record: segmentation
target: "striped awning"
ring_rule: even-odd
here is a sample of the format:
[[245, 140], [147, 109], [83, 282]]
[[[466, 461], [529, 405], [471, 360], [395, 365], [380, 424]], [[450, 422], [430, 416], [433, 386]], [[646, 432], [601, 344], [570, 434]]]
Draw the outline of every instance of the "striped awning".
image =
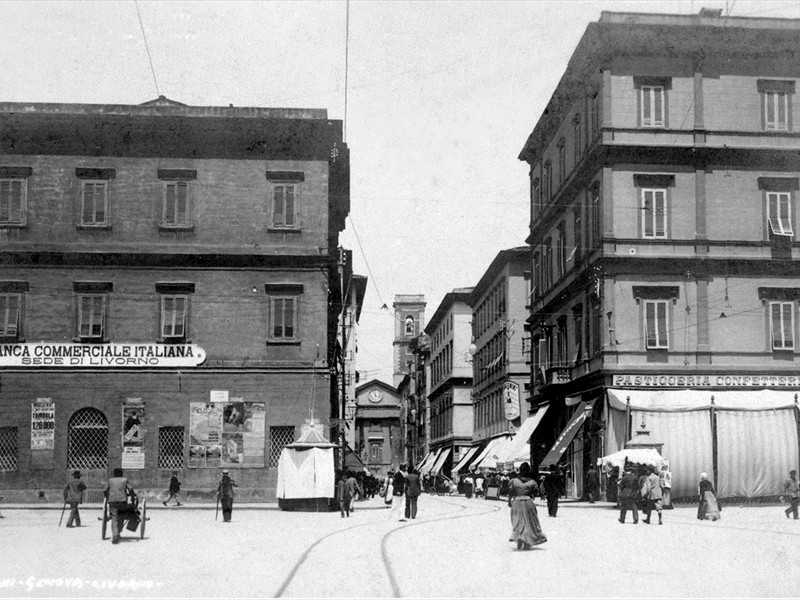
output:
[[439, 454], [436, 461], [433, 466], [431, 470], [431, 475], [435, 476], [439, 474], [446, 460], [450, 454], [453, 448], [449, 447], [447, 448], [443, 448]]
[[481, 446], [477, 445], [469, 448], [462, 458], [452, 470], [452, 476], [456, 477], [462, 469], [467, 469], [473, 458], [475, 458], [480, 450]]

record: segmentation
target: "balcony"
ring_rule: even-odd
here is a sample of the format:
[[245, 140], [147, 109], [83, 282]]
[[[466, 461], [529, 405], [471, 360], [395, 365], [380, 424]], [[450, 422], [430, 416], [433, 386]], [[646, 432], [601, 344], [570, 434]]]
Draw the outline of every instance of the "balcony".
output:
[[545, 385], [562, 385], [571, 382], [571, 366], [551, 366], [545, 370]]

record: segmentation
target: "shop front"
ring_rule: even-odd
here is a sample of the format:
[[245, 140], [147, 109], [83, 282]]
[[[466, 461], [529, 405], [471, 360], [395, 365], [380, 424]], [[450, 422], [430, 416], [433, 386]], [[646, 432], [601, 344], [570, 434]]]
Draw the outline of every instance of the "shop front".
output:
[[669, 457], [672, 474], [672, 498], [681, 500], [696, 497], [700, 472], [709, 473], [721, 498], [763, 498], [780, 496], [790, 470], [797, 469], [800, 458], [798, 419], [798, 394], [800, 390], [800, 377], [749, 375], [644, 376], [637, 375], [614, 375], [612, 387], [607, 390], [605, 452], [610, 454], [621, 450], [638, 425], [643, 422], [654, 436], [663, 441], [663, 456]]

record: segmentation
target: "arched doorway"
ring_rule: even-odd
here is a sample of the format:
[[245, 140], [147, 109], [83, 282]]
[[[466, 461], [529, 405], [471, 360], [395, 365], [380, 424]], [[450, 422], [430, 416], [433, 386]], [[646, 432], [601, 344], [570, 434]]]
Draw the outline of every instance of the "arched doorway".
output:
[[69, 422], [68, 429], [68, 469], [91, 470], [95, 469], [106, 470], [108, 466], [108, 422], [106, 416], [100, 411], [94, 408], [83, 408], [74, 413]]

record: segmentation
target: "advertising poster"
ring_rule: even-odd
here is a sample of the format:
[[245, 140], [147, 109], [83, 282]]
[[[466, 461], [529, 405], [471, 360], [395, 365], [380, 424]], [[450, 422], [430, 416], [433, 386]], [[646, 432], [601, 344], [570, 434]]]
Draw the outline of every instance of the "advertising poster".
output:
[[146, 430], [145, 425], [145, 406], [140, 398], [130, 398], [125, 400], [122, 410], [123, 425], [122, 430], [122, 469], [145, 469], [145, 453], [144, 446]]
[[229, 402], [201, 403], [190, 403], [190, 468], [237, 467], [265, 467], [264, 453], [266, 424], [264, 403], [245, 402], [240, 398], [231, 398]]
[[31, 450], [54, 450], [55, 415], [55, 404], [50, 398], [42, 398], [32, 403], [31, 424]]
[[510, 421], [517, 419], [520, 415], [519, 389], [519, 385], [510, 381], [506, 381], [503, 385], [502, 395], [504, 400], [504, 408], [505, 418]]

